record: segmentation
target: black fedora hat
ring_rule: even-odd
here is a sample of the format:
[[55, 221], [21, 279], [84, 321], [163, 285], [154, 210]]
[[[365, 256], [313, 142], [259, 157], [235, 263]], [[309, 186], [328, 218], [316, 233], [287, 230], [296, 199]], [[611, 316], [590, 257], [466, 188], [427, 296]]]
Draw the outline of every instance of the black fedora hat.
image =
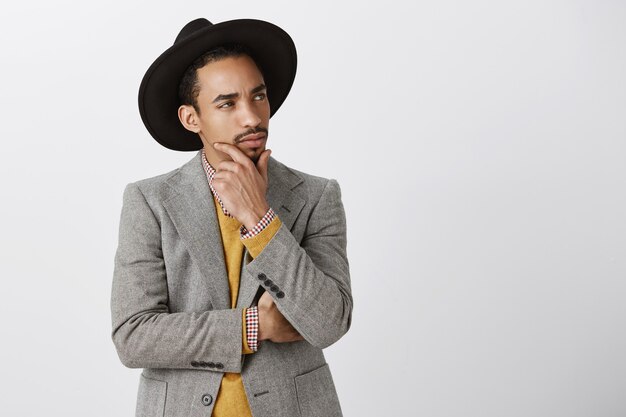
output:
[[138, 101], [141, 118], [149, 132], [159, 143], [169, 149], [183, 151], [194, 151], [202, 148], [203, 144], [198, 134], [185, 129], [179, 120], [177, 112], [180, 105], [178, 94], [178, 86], [185, 71], [196, 59], [209, 50], [221, 45], [233, 43], [243, 44], [251, 51], [252, 57], [263, 74], [270, 106], [270, 117], [277, 111], [287, 96], [295, 78], [297, 62], [296, 48], [292, 39], [284, 30], [268, 22], [252, 19], [242, 19], [226, 21], [214, 24], [202, 17], [187, 23], [178, 34], [174, 43], [153, 62], [143, 77], [139, 90]]

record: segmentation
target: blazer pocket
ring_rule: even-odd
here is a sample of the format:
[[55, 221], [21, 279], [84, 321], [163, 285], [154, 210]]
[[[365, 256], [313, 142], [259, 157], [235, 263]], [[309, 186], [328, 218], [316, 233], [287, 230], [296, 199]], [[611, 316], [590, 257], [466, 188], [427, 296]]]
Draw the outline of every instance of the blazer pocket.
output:
[[295, 377], [296, 392], [301, 415], [303, 417], [341, 417], [342, 413], [337, 395], [328, 364], [324, 365], [304, 374], [299, 375]]
[[137, 399], [136, 417], [164, 417], [165, 403], [167, 388], [167, 382], [148, 378], [141, 373]]

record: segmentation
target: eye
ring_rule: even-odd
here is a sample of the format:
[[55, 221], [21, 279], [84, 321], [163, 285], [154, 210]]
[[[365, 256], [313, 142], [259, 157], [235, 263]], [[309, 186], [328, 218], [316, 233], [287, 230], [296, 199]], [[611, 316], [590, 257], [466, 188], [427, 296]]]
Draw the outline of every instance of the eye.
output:
[[266, 95], [265, 93], [260, 93], [256, 95], [255, 98], [255, 99], [259, 97], [261, 98], [258, 100], [262, 100], [265, 99]]
[[220, 108], [227, 108], [231, 107], [233, 107], [231, 106], [235, 104], [231, 101], [229, 101], [217, 107]]

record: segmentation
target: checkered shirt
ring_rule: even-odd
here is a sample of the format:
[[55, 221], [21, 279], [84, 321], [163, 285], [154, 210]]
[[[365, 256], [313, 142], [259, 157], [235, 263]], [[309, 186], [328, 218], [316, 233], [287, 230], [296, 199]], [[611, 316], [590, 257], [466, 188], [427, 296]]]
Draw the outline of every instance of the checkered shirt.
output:
[[248, 345], [252, 351], [258, 351], [258, 328], [259, 324], [258, 311], [258, 306], [247, 308], [246, 313], [246, 336]]

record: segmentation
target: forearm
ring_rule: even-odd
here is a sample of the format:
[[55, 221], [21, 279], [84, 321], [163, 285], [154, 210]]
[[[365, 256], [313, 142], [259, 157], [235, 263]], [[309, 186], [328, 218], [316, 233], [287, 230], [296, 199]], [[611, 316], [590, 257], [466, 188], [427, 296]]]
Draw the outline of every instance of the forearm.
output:
[[120, 223], [118, 247], [116, 251], [111, 296], [112, 338], [122, 363], [132, 368], [199, 368], [232, 372], [240, 372], [241, 365], [242, 335], [241, 310], [213, 310], [190, 312], [170, 312], [168, 282], [163, 254], [161, 228], [159, 223], [137, 185], [131, 183], [125, 188]]
[[[313, 345], [324, 348], [335, 342], [347, 332], [350, 326], [352, 309], [352, 299], [347, 261], [339, 257], [333, 262], [334, 266], [324, 271], [317, 266], [306, 251], [296, 241], [286, 226], [281, 226], [271, 241], [257, 258], [247, 265], [247, 270], [273, 297], [278, 308], [284, 316], [303, 337]], [[259, 276], [266, 278], [259, 280]]]
[[227, 372], [241, 372], [242, 335], [241, 310], [214, 310], [197, 313], [184, 312], [172, 313], [153, 311], [145, 311], [135, 314], [115, 327], [112, 333], [112, 338], [121, 361], [126, 366], [132, 368], [167, 368], [206, 369]]
[[112, 325], [112, 338], [121, 361], [125, 366], [133, 368], [183, 368], [192, 369], [199, 368], [232, 372], [240, 372], [241, 338], [241, 310], [213, 310], [197, 312], [169, 312], [166, 274], [161, 259], [157, 257], [147, 261], [147, 257], [138, 258], [135, 252], [128, 251], [122, 246], [116, 254], [111, 297]]
[[[257, 258], [262, 253], [281, 227], [282, 223], [279, 217], [275, 217], [264, 229], [264, 230], [252, 238], [242, 239], [244, 244], [253, 258]], [[277, 255], [275, 258], [280, 260], [280, 261], [285, 267], [288, 265], [295, 265], [297, 270], [297, 265], [303, 262], [312, 262], [309, 256], [302, 252], [295, 256], [300, 259], [294, 260], [288, 259], [282, 253]], [[280, 326], [276, 329], [282, 329], [280, 335], [266, 336], [274, 341], [284, 338], [287, 342], [294, 337], [301, 337], [296, 332], [293, 336], [289, 331], [293, 331], [294, 327], [290, 320], [285, 317], [291, 325], [285, 330]], [[280, 298], [284, 297], [284, 291], [279, 291], [277, 284], [266, 284], [265, 279], [260, 281], [261, 285], [265, 286], [268, 293], [277, 298]], [[337, 323], [337, 331], [338, 335], [332, 340], [325, 344], [330, 344], [336, 340], [347, 331], [348, 326], [344, 326], [344, 323]], [[307, 305], [301, 308], [310, 309], [311, 313], [319, 312], [323, 311], [325, 315], [328, 313], [327, 306], [319, 306]], [[335, 256], [335, 257], [340, 258], [342, 257], [337, 254], [342, 253], [345, 260], [345, 250], [342, 252], [340, 242], [346, 239], [342, 239], [342, 233], [338, 233], [338, 236], [335, 236], [335, 244], [339, 250]], [[287, 245], [293, 248], [300, 247], [292, 236], [290, 240], [287, 236], [288, 241]], [[262, 312], [264, 308], [269, 308], [276, 303], [267, 304], [266, 303], [262, 306], [259, 300], [259, 307]], [[314, 335], [320, 333], [319, 330], [315, 331], [311, 331], [310, 341], [315, 341], [316, 339]], [[345, 262], [344, 276], [347, 278], [348, 273], [347, 262]], [[303, 297], [303, 302], [309, 301], [313, 297]], [[334, 290], [332, 287], [326, 287], [326, 290], [335, 293]], [[348, 284], [348, 289], [346, 292], [347, 297], [350, 298], [349, 283]], [[311, 290], [323, 293], [323, 289], [318, 289], [314, 288]], [[326, 343], [319, 339], [316, 343], [319, 345]], [[280, 318], [285, 316], [280, 313], [280, 317], [276, 317], [279, 323], [281, 322]], [[345, 236], [345, 228], [338, 227], [337, 230], [342, 230]], [[274, 317], [268, 309], [267, 313], [268, 317]], [[318, 269], [318, 275], [320, 274], [324, 275], [324, 272]], [[321, 279], [314, 279], [314, 282], [321, 282]], [[325, 245], [333, 244], [330, 240]], [[342, 300], [337, 300], [337, 302], [343, 302], [343, 298]], [[333, 330], [327, 328], [323, 331]], [[270, 325], [269, 329], [275, 328]], [[351, 299], [349, 309], [351, 310]], [[286, 233], [291, 236], [291, 232]], [[329, 320], [324, 320], [328, 324]], [[298, 277], [298, 281], [302, 278]], [[281, 333], [285, 331], [288, 333]], [[342, 213], [336, 213], [339, 215]], [[256, 280], [258, 280], [258, 274]], [[330, 253], [325, 254], [330, 255]]]

